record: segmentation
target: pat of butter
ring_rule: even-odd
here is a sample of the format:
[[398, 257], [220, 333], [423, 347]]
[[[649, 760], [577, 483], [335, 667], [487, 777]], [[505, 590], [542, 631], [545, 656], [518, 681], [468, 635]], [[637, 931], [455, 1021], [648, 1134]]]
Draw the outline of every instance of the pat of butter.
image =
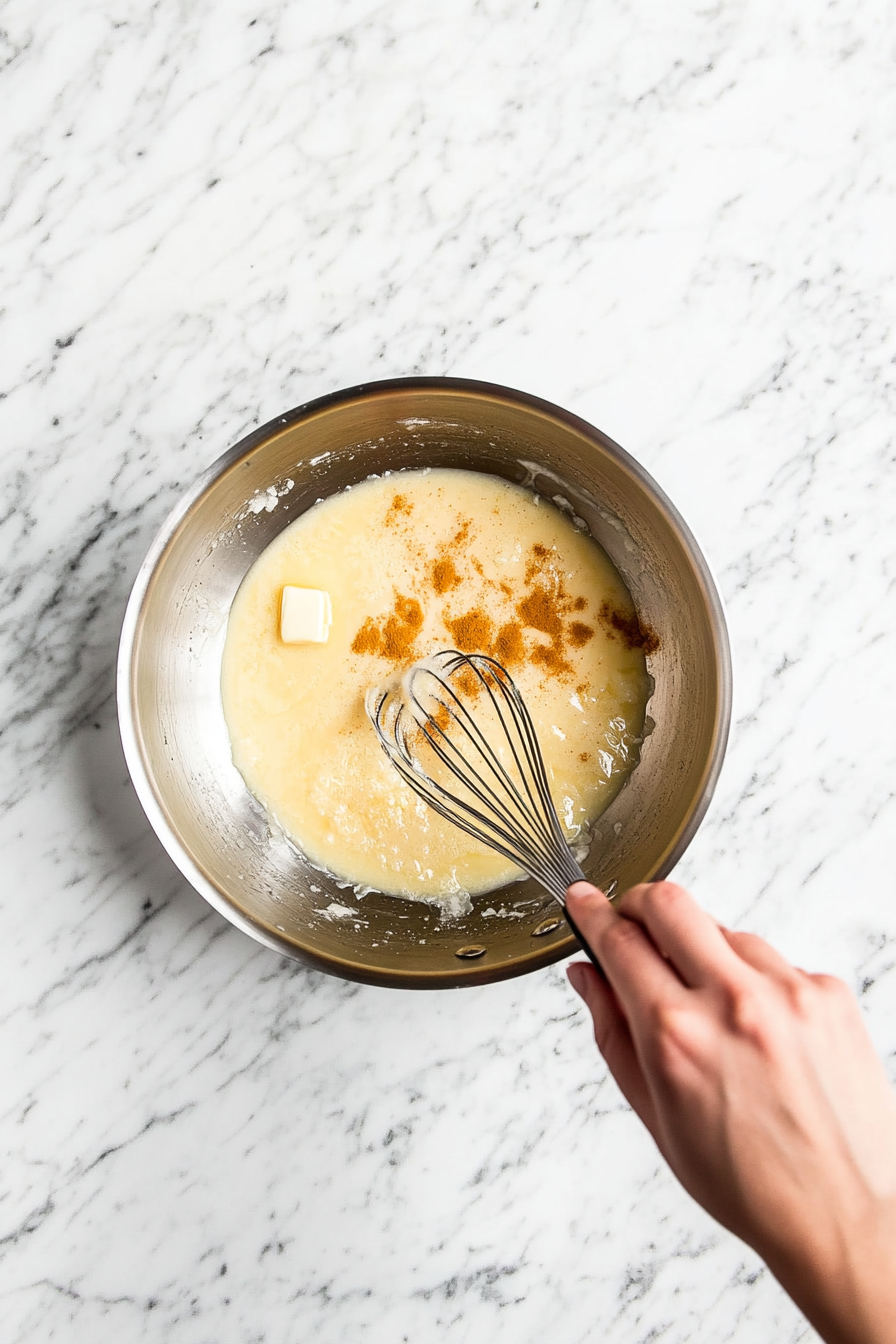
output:
[[321, 590], [287, 586], [282, 589], [280, 616], [280, 635], [283, 642], [288, 644], [303, 643], [327, 643], [332, 622], [332, 606], [329, 593]]

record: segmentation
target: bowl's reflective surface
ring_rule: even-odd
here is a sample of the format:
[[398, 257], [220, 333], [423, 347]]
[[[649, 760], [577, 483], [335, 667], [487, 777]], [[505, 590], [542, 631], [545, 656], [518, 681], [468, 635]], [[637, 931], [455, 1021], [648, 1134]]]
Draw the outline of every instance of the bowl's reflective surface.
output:
[[[730, 658], [722, 608], [705, 562], [678, 514], [643, 470], [599, 431], [547, 403], [492, 385], [456, 380], [408, 379], [347, 390], [289, 413], [247, 437], [211, 468], [169, 517], [138, 575], [124, 622], [119, 663], [119, 711], [124, 747], [134, 784], [156, 832], [183, 873], [229, 920], [275, 950], [347, 978], [395, 986], [437, 988], [497, 980], [543, 966], [575, 951], [575, 944], [553, 903], [528, 881], [478, 899], [471, 915], [447, 925], [431, 907], [369, 892], [363, 899], [312, 867], [289, 845], [276, 839], [232, 764], [219, 693], [220, 660], [230, 602], [248, 568], [276, 533], [317, 500], [375, 473], [439, 465], [493, 473], [569, 502], [618, 565], [643, 619], [660, 635], [660, 648], [648, 661], [657, 686], [647, 710], [656, 727], [643, 744], [641, 764], [598, 825], [585, 870], [598, 885], [625, 887], [667, 873], [686, 848], [708, 804], [724, 755], [730, 710]], [[332, 919], [321, 913], [332, 902], [358, 910], [354, 918]]]

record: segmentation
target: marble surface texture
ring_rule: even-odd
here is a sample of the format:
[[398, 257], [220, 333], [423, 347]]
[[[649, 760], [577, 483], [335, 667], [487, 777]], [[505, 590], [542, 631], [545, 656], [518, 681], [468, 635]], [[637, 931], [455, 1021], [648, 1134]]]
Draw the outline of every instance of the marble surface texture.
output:
[[896, 12], [888, 0], [720, 0], [712, 5], [658, 0], [453, 0], [437, 7], [408, 0], [154, 0], [7, 0], [2, 12], [0, 461], [2, 465], [2, 809], [0, 1307], [5, 1342], [263, 1344], [430, 1341], [475, 1344], [805, 1341], [815, 1336], [753, 1253], [710, 1221], [676, 1185], [600, 1062], [561, 966], [495, 987], [430, 996], [359, 987], [297, 968], [232, 929], [183, 881], [150, 830], [128, 781], [116, 727], [112, 667], [128, 588], [156, 528], [194, 476], [253, 426], [317, 395], [368, 379], [414, 373], [482, 378], [523, 388], [581, 413], [626, 446], [670, 493], [701, 540], [726, 599], [737, 675], [732, 743], [712, 809], [677, 873], [721, 920], [765, 934], [800, 965], [840, 973], [858, 992], [879, 1052], [896, 1067], [894, 541]]

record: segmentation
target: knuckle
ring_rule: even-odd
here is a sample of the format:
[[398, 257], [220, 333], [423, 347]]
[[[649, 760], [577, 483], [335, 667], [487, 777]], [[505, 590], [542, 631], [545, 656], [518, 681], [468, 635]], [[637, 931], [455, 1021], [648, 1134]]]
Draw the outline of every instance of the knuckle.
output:
[[615, 905], [618, 912], [622, 913], [626, 907], [638, 906], [639, 901], [643, 900], [649, 888], [648, 884], [639, 884], [623, 891], [615, 901]]
[[685, 889], [673, 882], [666, 880], [660, 880], [650, 884], [648, 890], [654, 900], [669, 902], [676, 902], [687, 895]]
[[772, 1053], [777, 1035], [774, 1014], [764, 995], [760, 994], [755, 986], [748, 983], [735, 983], [727, 986], [725, 991], [728, 1022], [731, 1029], [738, 1038], [749, 1043], [760, 1052], [766, 1054]]
[[663, 880], [652, 883], [645, 888], [644, 902], [655, 910], [667, 910], [672, 909], [681, 904], [682, 900], [687, 898], [684, 889], [674, 883]]
[[669, 905], [673, 905], [683, 899], [688, 899], [688, 892], [676, 882], [662, 882], [650, 882], [650, 891], [653, 895], [653, 900], [664, 900]]
[[785, 989], [788, 1005], [793, 1014], [802, 1021], [807, 1021], [816, 1015], [820, 999], [825, 992], [815, 979], [797, 971], [785, 981]]
[[813, 1016], [823, 1015], [829, 1023], [846, 1023], [860, 1020], [861, 1014], [856, 998], [847, 984], [841, 979], [831, 975], [803, 975], [812, 996]]
[[685, 1067], [701, 1058], [705, 1047], [706, 1034], [698, 1014], [683, 1004], [657, 1003], [652, 1012], [651, 1050], [654, 1065], [666, 1078], [674, 1078], [680, 1075]]
[[826, 974], [815, 974], [804, 977], [827, 998], [838, 1004], [846, 1002], [852, 1003], [854, 997], [848, 985], [841, 978]]
[[643, 894], [652, 906], [662, 905], [675, 899], [681, 888], [672, 882], [668, 882], [664, 879], [659, 882], [648, 882], [643, 890]]
[[799, 1020], [807, 1022], [829, 1012], [839, 1016], [854, 1005], [853, 994], [843, 980], [826, 974], [810, 974], [795, 968], [784, 982], [784, 991], [788, 1008]]
[[640, 929], [635, 922], [624, 917], [620, 917], [606, 929], [603, 940], [604, 947], [616, 952], [620, 951], [624, 952], [639, 943], [642, 937]]

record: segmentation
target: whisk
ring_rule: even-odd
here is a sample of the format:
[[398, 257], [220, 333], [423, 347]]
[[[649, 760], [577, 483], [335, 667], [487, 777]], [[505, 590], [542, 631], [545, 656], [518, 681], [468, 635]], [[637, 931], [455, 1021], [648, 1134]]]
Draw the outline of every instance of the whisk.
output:
[[404, 781], [436, 812], [469, 835], [491, 847], [536, 880], [562, 906], [571, 929], [598, 970], [600, 966], [566, 909], [566, 889], [585, 875], [569, 848], [550, 794], [547, 775], [535, 728], [520, 692], [504, 666], [489, 656], [444, 650], [412, 666], [399, 683], [369, 690], [366, 699], [366, 710], [383, 750]]

